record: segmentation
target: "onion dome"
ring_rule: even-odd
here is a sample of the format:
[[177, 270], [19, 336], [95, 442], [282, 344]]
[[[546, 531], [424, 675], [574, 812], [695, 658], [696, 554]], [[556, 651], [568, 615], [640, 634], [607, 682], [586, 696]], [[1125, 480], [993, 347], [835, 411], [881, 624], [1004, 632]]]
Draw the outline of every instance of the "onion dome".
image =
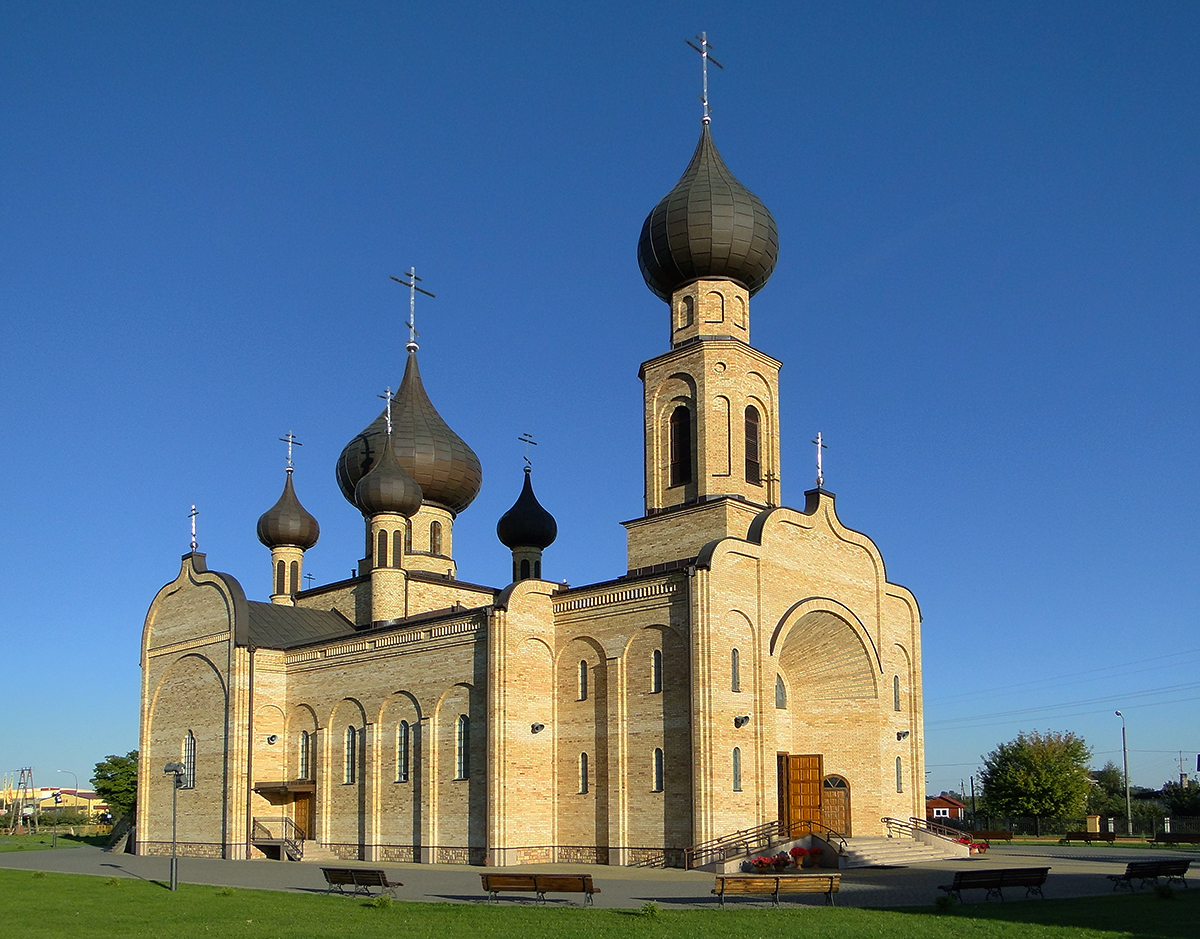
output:
[[514, 549], [522, 547], [544, 549], [555, 541], [557, 534], [557, 525], [553, 516], [540, 505], [532, 489], [530, 468], [526, 466], [523, 490], [516, 502], [497, 522], [497, 537], [507, 548]]
[[292, 546], [307, 550], [317, 543], [320, 531], [318, 521], [300, 503], [294, 491], [292, 476], [293, 468], [287, 467], [284, 490], [275, 505], [260, 517], [257, 524], [257, 534], [260, 541], [269, 548]]
[[719, 155], [706, 122], [690, 164], [676, 186], [655, 206], [644, 222], [638, 245], [638, 260], [645, 282], [652, 292], [668, 303], [676, 289], [701, 278], [728, 278], [755, 294], [763, 287], [775, 268], [778, 254], [778, 235], [775, 221], [764, 203], [733, 176]]
[[380, 458], [358, 482], [354, 491], [356, 505], [366, 517], [387, 512], [410, 517], [418, 511], [422, 503], [422, 492], [419, 486], [405, 470], [398, 459], [394, 449], [394, 438], [385, 434], [384, 446]]
[[[426, 502], [438, 504], [457, 514], [470, 505], [478, 494], [482, 483], [482, 471], [479, 459], [471, 449], [443, 420], [429, 399], [421, 381], [415, 351], [410, 350], [402, 383], [392, 403], [393, 447], [401, 466], [419, 486]], [[360, 480], [370, 471], [383, 448], [386, 435], [386, 414], [382, 413], [344, 448], [337, 462], [336, 471], [338, 485], [347, 500], [356, 505], [355, 490]]]

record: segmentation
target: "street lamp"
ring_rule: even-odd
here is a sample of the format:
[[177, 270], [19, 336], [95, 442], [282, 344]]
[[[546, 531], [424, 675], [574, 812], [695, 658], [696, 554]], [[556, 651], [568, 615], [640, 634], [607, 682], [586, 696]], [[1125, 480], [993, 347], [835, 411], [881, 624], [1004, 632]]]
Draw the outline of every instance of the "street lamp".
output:
[[1125, 790], [1127, 814], [1127, 829], [1128, 835], [1132, 837], [1133, 831], [1129, 778], [1127, 748], [1126, 725], [1125, 719], [1121, 711], [1117, 710], [1114, 714], [1122, 719], [1122, 744], [1124, 775]]
[[177, 871], [177, 791], [183, 786], [186, 770], [183, 763], [177, 762], [166, 763], [163, 774], [173, 776], [172, 815], [172, 847], [169, 876], [169, 889], [173, 891], [177, 889], [178, 878]]

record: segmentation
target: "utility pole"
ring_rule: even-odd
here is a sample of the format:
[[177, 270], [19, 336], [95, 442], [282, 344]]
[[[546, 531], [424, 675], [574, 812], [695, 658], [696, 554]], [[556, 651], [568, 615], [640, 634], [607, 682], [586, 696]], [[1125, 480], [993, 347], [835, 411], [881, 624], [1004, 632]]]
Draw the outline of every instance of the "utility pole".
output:
[[1115, 714], [1122, 719], [1122, 747], [1127, 815], [1127, 833], [1131, 838], [1133, 835], [1133, 824], [1131, 808], [1131, 800], [1128, 765], [1126, 724], [1125, 719], [1121, 711], [1117, 710]]

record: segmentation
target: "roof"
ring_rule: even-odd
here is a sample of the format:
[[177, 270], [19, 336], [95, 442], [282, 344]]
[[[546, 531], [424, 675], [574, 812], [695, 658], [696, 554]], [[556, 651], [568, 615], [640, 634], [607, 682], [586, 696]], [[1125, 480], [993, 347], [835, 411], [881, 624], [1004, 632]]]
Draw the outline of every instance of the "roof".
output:
[[948, 796], [940, 795], [931, 797], [926, 798], [927, 806], [931, 806], [937, 804], [962, 808], [966, 808], [966, 804]]
[[264, 648], [282, 649], [350, 634], [356, 632], [354, 624], [341, 614], [333, 610], [317, 610], [256, 601], [247, 601], [248, 613], [248, 639], [250, 644]]

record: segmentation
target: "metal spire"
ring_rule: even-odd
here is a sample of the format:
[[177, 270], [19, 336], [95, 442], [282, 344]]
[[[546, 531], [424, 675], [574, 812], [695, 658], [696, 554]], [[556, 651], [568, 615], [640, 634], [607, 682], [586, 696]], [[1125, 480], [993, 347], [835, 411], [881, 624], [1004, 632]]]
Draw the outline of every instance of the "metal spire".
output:
[[823, 471], [823, 461], [822, 450], [827, 448], [822, 439], [822, 435], [819, 431], [812, 443], [816, 445], [816, 460], [817, 476], [815, 481], [817, 488], [821, 488], [824, 482]]
[[189, 515], [191, 531], [190, 547], [192, 552], [197, 551], [198, 545], [196, 527], [196, 518], [199, 514], [195, 504], [193, 504]]
[[385, 388], [385, 393], [376, 396], [386, 401], [386, 434], [390, 437], [392, 433], [392, 420], [391, 407], [394, 396], [389, 387]]
[[524, 457], [527, 468], [531, 468], [531, 461], [529, 455], [530, 453], [529, 446], [537, 446], [530, 433], [526, 432], [517, 439], [525, 444], [525, 455]]
[[409, 340], [406, 346], [406, 351], [415, 352], [419, 347], [416, 340], [419, 335], [415, 329], [415, 296], [418, 291], [432, 298], [436, 295], [416, 285], [423, 280], [415, 274], [415, 266], [410, 266], [410, 270], [404, 273], [409, 277], [408, 281], [389, 275], [390, 279], [409, 288], [410, 296], [410, 314], [407, 323], [409, 331]]
[[294, 466], [292, 450], [294, 446], [303, 446], [295, 437], [293, 432], [289, 431], [284, 437], [278, 438], [280, 442], [285, 442], [287, 446], [286, 473], [293, 473]]
[[698, 46], [690, 40], [685, 40], [687, 44], [701, 55], [702, 67], [703, 92], [701, 98], [703, 106], [703, 113], [702, 122], [706, 125], [710, 123], [711, 117], [708, 95], [708, 65], [710, 61], [719, 68], [724, 68], [710, 53], [712, 47], [706, 38], [706, 31], [695, 37], [699, 42]]

